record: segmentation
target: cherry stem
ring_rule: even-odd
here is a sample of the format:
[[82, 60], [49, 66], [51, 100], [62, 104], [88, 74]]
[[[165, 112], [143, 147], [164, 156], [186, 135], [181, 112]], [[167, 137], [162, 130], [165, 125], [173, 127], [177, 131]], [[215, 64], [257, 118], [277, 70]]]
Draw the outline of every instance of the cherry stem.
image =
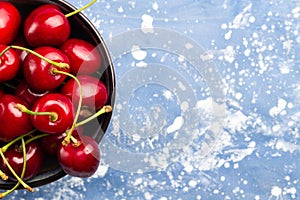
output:
[[41, 116], [45, 115], [49, 115], [51, 122], [55, 122], [58, 118], [58, 114], [55, 112], [35, 112], [31, 110], [30, 110], [25, 106], [21, 104], [16, 104], [14, 107], [20, 110], [20, 111], [30, 115], [37, 115]]
[[[22, 146], [23, 158], [23, 166], [20, 178], [23, 179], [26, 171], [26, 164], [27, 166], [26, 157], [26, 145], [24, 141], [24, 138], [21, 138], [22, 142]], [[14, 187], [7, 191], [0, 194], [0, 198], [2, 198], [6, 196], [11, 193], [19, 187], [20, 183], [21, 182], [17, 182], [17, 183]]]
[[0, 149], [0, 152], [1, 150], [4, 154], [6, 152], [9, 147], [19, 140], [25, 137], [30, 135], [36, 131], [36, 129], [30, 131], [29, 132], [18, 137], [17, 137], [8, 143]]
[[2, 180], [7, 180], [8, 178], [8, 177], [1, 169], [0, 172], [0, 176]]
[[106, 105], [104, 106], [94, 114], [91, 116], [81, 121], [76, 124], [76, 127], [83, 125], [87, 123], [101, 115], [105, 113], [111, 112], [112, 111], [112, 107], [110, 105]]
[[[2, 158], [4, 162], [14, 176], [21, 185], [26, 189], [31, 192], [35, 191], [32, 189], [34, 188], [32, 188], [21, 179], [23, 178], [21, 178], [17, 175], [15, 171], [11, 166], [7, 160], [3, 152], [2, 151], [1, 149], [0, 151], [0, 155]], [[26, 155], [26, 150], [25, 149], [25, 153]], [[23, 164], [23, 168], [24, 170], [24, 166]], [[25, 155], [25, 160], [26, 158], [26, 157]], [[22, 139], [23, 141], [23, 138]]]
[[84, 10], [89, 7], [97, 1], [98, 0], [93, 0], [81, 8], [74, 11], [65, 15], [66, 19], [67, 18], [76, 14]]
[[62, 74], [70, 77], [74, 79], [78, 85], [79, 93], [80, 94], [79, 97], [78, 105], [77, 109], [72, 126], [69, 130], [66, 137], [65, 137], [63, 141], [63, 145], [66, 145], [71, 142], [70, 141], [72, 134], [75, 128], [80, 114], [82, 103], [82, 87], [80, 81], [73, 75], [67, 72], [61, 71], [55, 68], [53, 68], [52, 71], [54, 74], [59, 73], [57, 74]]
[[26, 140], [25, 144], [27, 145], [29, 143], [40, 138], [50, 135], [46, 133], [42, 133], [44, 134], [40, 134], [28, 139], [29, 140]]
[[[7, 87], [12, 89], [16, 89], [16, 87], [6, 82], [2, 82], [1, 84]], [[0, 60], [0, 62], [1, 62], [1, 61]]]
[[69, 64], [61, 62], [56, 62], [45, 57], [41, 55], [30, 49], [24, 47], [13, 45], [7, 47], [0, 53], [0, 57], [11, 48], [20, 50], [29, 52], [30, 53], [51, 64], [58, 67], [59, 68], [63, 69], [67, 69], [70, 68]]

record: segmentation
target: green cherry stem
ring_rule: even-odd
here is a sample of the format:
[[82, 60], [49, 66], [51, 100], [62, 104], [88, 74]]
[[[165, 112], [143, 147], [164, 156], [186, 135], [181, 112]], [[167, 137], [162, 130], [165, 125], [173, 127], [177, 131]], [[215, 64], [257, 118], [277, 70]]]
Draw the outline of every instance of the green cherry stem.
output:
[[76, 126], [77, 127], [85, 124], [92, 120], [105, 113], [108, 113], [112, 111], [112, 107], [110, 105], [106, 105], [104, 106], [94, 114], [91, 116], [77, 123]]
[[98, 0], [93, 0], [81, 8], [74, 11], [65, 15], [66, 19], [67, 18], [76, 14], [84, 10], [89, 7], [97, 1]]
[[2, 158], [4, 162], [7, 166], [11, 172], [20, 184], [26, 189], [31, 192], [35, 191], [32, 189], [34, 188], [32, 188], [27, 184], [17, 175], [15, 171], [11, 166], [7, 160], [3, 152], [2, 151], [1, 149], [0, 151], [0, 155]]
[[[25, 138], [21, 138], [22, 142], [22, 146], [23, 158], [23, 166], [20, 178], [23, 179], [24, 175], [25, 175], [27, 162], [26, 161], [26, 145], [24, 139]], [[11, 193], [18, 188], [21, 183], [19, 182], [17, 182], [15, 186], [9, 190], [0, 194], [0, 198], [2, 198], [6, 196]]]
[[6, 179], [7, 181], [8, 177], [1, 169], [0, 171], [0, 175], [1, 179], [5, 181]]
[[63, 69], [67, 69], [71, 67], [66, 63], [58, 62], [56, 62], [45, 57], [41, 55], [30, 49], [24, 47], [13, 45], [10, 46], [8, 46], [0, 53], [0, 57], [11, 48], [20, 50], [28, 52], [36, 56], [52, 65], [57, 66], [57, 67]]
[[32, 130], [27, 133], [17, 137], [8, 143], [0, 149], [0, 152], [1, 150], [4, 154], [6, 152], [8, 148], [19, 140], [25, 137], [30, 135], [36, 131], [36, 129], [34, 129]]
[[30, 110], [25, 106], [21, 104], [16, 104], [15, 107], [16, 108], [20, 110], [20, 111], [30, 115], [38, 115], [40, 116], [45, 115], [49, 115], [50, 118], [52, 122], [55, 122], [58, 118], [58, 114], [55, 112], [35, 112], [31, 110]]
[[80, 94], [79, 97], [78, 105], [77, 109], [72, 126], [67, 133], [67, 136], [64, 138], [63, 143], [65, 145], [69, 143], [73, 132], [76, 127], [77, 122], [80, 114], [82, 103], [82, 89], [80, 81], [73, 75], [67, 72], [61, 71], [55, 68], [53, 68], [52, 71], [52, 73], [57, 74], [62, 74], [70, 77], [74, 79], [78, 85], [79, 93]]
[[48, 136], [50, 134], [44, 133], [37, 135], [28, 139], [29, 140], [26, 140], [25, 144], [27, 145], [29, 143], [33, 141], [41, 138], [44, 137]]

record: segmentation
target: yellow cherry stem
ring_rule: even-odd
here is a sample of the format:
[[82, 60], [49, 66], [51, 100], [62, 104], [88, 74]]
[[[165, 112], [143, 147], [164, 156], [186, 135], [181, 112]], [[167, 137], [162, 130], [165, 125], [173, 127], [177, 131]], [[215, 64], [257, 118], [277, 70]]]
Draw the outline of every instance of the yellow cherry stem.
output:
[[32, 188], [27, 184], [17, 175], [15, 171], [11, 166], [9, 162], [7, 160], [3, 152], [2, 151], [1, 149], [0, 151], [0, 155], [2, 158], [4, 162], [9, 169], [13, 175], [22, 186], [29, 191], [32, 192], [34, 191], [33, 188]]
[[[23, 159], [23, 166], [20, 178], [23, 179], [26, 171], [26, 164], [27, 166], [26, 157], [26, 145], [24, 141], [24, 138], [21, 138], [22, 142]], [[18, 188], [21, 183], [19, 182], [17, 182], [15, 186], [9, 190], [0, 194], [0, 198], [2, 198], [6, 196], [11, 193]]]
[[65, 15], [66, 19], [67, 18], [76, 14], [84, 10], [89, 7], [97, 1], [98, 0], [93, 0], [81, 8], [74, 11]]
[[21, 104], [16, 104], [14, 107], [20, 110], [20, 111], [30, 115], [40, 115], [38, 116], [48, 115], [50, 117], [51, 121], [51, 122], [55, 122], [58, 118], [58, 114], [55, 112], [35, 112], [31, 110], [28, 109], [25, 105]]
[[8, 46], [0, 53], [0, 57], [11, 48], [20, 50], [28, 52], [32, 54], [49, 63], [62, 69], [66, 69], [70, 68], [69, 64], [61, 62], [56, 62], [45, 57], [39, 54], [32, 50], [25, 47], [13, 45], [9, 46]]
[[109, 105], [105, 105], [94, 114], [91, 116], [77, 123], [76, 126], [77, 127], [85, 124], [92, 120], [105, 113], [108, 113], [112, 111], [112, 107]]
[[72, 126], [71, 127], [67, 133], [67, 135], [64, 139], [63, 141], [63, 145], [70, 143], [71, 137], [73, 132], [76, 127], [77, 122], [80, 114], [82, 103], [82, 89], [80, 81], [73, 75], [67, 72], [61, 71], [55, 68], [53, 68], [52, 71], [55, 74], [62, 74], [70, 77], [74, 79], [78, 85], [79, 93], [80, 94], [79, 97], [78, 105], [77, 109]]

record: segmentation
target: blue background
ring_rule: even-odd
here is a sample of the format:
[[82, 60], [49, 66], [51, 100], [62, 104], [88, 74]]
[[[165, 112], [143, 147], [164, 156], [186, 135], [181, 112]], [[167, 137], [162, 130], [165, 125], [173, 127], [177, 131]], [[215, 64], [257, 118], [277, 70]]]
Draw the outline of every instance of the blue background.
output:
[[[299, 132], [300, 110], [299, 52], [300, 48], [300, 1], [265, 0], [182, 0], [178, 1], [164, 0], [116, 0], [112, 1], [100, 0], [84, 12], [102, 35], [113, 57], [117, 80], [117, 91], [116, 109], [110, 126], [100, 146], [103, 155], [99, 169], [94, 176], [84, 179], [67, 176], [51, 184], [37, 188], [33, 194], [22, 190], [13, 192], [7, 199], [106, 199], [249, 199], [257, 200], [278, 199], [299, 199], [300, 188], [299, 171], [300, 149]], [[221, 106], [222, 127], [214, 139], [207, 139], [214, 124], [212, 108], [216, 108], [212, 102], [211, 89], [199, 67], [180, 55], [180, 51], [156, 46], [152, 40], [145, 49], [142, 39], [128, 40], [127, 32], [141, 29], [151, 35], [156, 28], [163, 28], [166, 34], [170, 34], [170, 43], [182, 44], [180, 40], [172, 41], [179, 34], [183, 41], [193, 41], [202, 48], [199, 57], [204, 63], [213, 62], [224, 91]], [[182, 134], [189, 144], [177, 148], [172, 146]], [[71, 4], [78, 8], [89, 2], [88, 0], [68, 0]], [[206, 142], [212, 147], [209, 151], [202, 152], [202, 145]], [[123, 55], [118, 52], [118, 45], [126, 50]]]

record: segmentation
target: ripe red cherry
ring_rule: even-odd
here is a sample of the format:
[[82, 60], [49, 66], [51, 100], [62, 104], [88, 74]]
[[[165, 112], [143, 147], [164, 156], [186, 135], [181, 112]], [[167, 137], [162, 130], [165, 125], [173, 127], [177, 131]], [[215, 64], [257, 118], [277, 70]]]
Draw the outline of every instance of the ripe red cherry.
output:
[[59, 162], [63, 170], [68, 174], [72, 176], [79, 177], [88, 177], [94, 174], [99, 166], [100, 160], [100, 151], [98, 145], [94, 139], [88, 136], [84, 135], [79, 138], [77, 138], [80, 143], [81, 144], [77, 145], [72, 142], [66, 145], [61, 144], [58, 149], [57, 156]]
[[[66, 133], [61, 133], [63, 134], [51, 134], [42, 138], [41, 137], [40, 143], [43, 149], [48, 155], [55, 156], [57, 155], [58, 148], [61, 143], [67, 135]], [[81, 128], [79, 128], [83, 126], [78, 127], [74, 130], [72, 135], [76, 137], [81, 137], [82, 133], [82, 129]]]
[[[29, 48], [29, 45], [26, 40], [22, 34], [18, 35], [17, 35], [15, 40], [13, 41], [13, 45], [17, 46], [26, 47], [24, 48]], [[21, 62], [23, 62], [28, 53], [27, 51], [18, 49], [14, 49], [19, 56]]]
[[0, 140], [7, 142], [18, 136], [19, 136], [28, 132], [32, 129], [32, 125], [31, 120], [29, 115], [20, 111], [20, 110], [15, 107], [16, 104], [21, 104], [26, 105], [26, 103], [21, 99], [15, 96], [7, 94], [4, 94], [0, 99]]
[[22, 99], [31, 107], [37, 99], [46, 94], [50, 93], [50, 91], [46, 91], [41, 93], [42, 92], [37, 92], [30, 88], [26, 81], [23, 80], [19, 82], [19, 83], [14, 91], [14, 95], [17, 96]]
[[71, 127], [73, 123], [74, 111], [73, 105], [69, 98], [63, 94], [57, 93], [49, 93], [39, 98], [34, 104], [32, 108], [32, 112], [50, 112], [55, 113], [56, 116], [54, 118], [48, 115], [31, 115], [31, 119], [33, 126], [37, 129], [42, 132], [53, 134], [59, 134], [64, 132]]
[[2, 87], [0, 87], [0, 99], [5, 93]]
[[[38, 143], [33, 141], [27, 144], [26, 145], [26, 169], [23, 180], [27, 180], [35, 176], [40, 170], [42, 166], [44, 158], [43, 150], [42, 149]], [[19, 144], [12, 145], [4, 154], [8, 162], [19, 176], [21, 175], [23, 168], [23, 155], [22, 146], [18, 143]], [[15, 180], [15, 179], [13, 175], [7, 166], [4, 162], [3, 159], [0, 159], [0, 166], [3, 171], [8, 175], [10, 179]]]
[[12, 4], [8, 2], [5, 2], [1, 1], [0, 4], [0, 44], [8, 45], [9, 44], [13, 41], [17, 34], [19, 30], [21, 22], [21, 16], [17, 8]]
[[[4, 53], [0, 58], [0, 82], [2, 82], [13, 79], [17, 74], [20, 68], [21, 63], [19, 57], [19, 56], [14, 49], [10, 49]], [[0, 45], [0, 52], [2, 52], [7, 46], [5, 45]]]
[[32, 11], [26, 19], [24, 25], [24, 34], [29, 44], [34, 47], [43, 46], [60, 46], [66, 41], [70, 34], [70, 25], [68, 20], [65, 16], [59, 9], [57, 6], [50, 5], [46, 4], [46, 5], [41, 6]]
[[[53, 65], [30, 53], [29, 53], [23, 62], [22, 68], [25, 80], [31, 88], [38, 92], [43, 92], [57, 88], [63, 82], [67, 75], [59, 74], [54, 74], [50, 71], [54, 68], [63, 71], [68, 72], [71, 70], [68, 68], [60, 69], [56, 66]], [[64, 63], [69, 64], [69, 61], [67, 57], [64, 53], [57, 49], [52, 47], [37, 47], [34, 51], [39, 54], [51, 60]]]
[[72, 39], [68, 39], [62, 46], [61, 49], [68, 57], [70, 62], [71, 68], [71, 72], [76, 75], [77, 74], [91, 74], [97, 72], [100, 67], [102, 63], [102, 59], [99, 51], [95, 46], [88, 42], [84, 40], [75, 38], [70, 38]]
[[[76, 77], [78, 78], [78, 79], [81, 84], [82, 90], [82, 105], [90, 108], [96, 110], [105, 105], [108, 99], [108, 95], [106, 86], [98, 79], [92, 76], [88, 75], [80, 75]], [[69, 97], [75, 105], [77, 105], [79, 100], [80, 95], [80, 91], [78, 85], [74, 80], [75, 79], [70, 79], [63, 87], [61, 91], [61, 93], [62, 93]]]

